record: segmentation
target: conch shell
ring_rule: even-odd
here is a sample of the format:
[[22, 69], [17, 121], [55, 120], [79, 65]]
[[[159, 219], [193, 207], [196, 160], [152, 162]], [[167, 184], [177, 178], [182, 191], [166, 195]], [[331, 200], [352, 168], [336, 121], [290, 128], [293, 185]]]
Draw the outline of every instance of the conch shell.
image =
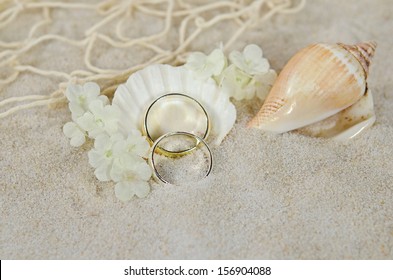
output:
[[[314, 44], [303, 49], [293, 56], [281, 72], [257, 115], [249, 122], [248, 126], [272, 132], [281, 133], [301, 128], [300, 132], [313, 136], [330, 137], [337, 137], [337, 139], [345, 139], [353, 137], [366, 127], [370, 126], [375, 120], [372, 97], [366, 82], [369, 71], [370, 62], [377, 46], [374, 42], [366, 42], [355, 45], [333, 44]], [[343, 134], [346, 129], [350, 131]]]

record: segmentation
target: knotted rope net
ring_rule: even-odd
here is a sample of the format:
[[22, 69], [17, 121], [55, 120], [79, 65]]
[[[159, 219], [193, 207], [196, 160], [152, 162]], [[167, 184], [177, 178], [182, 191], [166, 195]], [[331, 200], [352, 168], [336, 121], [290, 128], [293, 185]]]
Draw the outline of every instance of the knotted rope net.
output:
[[[80, 1], [60, 1], [6, 0], [0, 2], [0, 33], [31, 13], [39, 14], [40, 18], [30, 25], [26, 38], [18, 41], [4, 41], [0, 35], [0, 67], [3, 71], [0, 75], [0, 120], [18, 111], [44, 105], [53, 105], [65, 101], [64, 92], [69, 82], [81, 84], [91, 81], [100, 84], [103, 94], [111, 96], [119, 84], [124, 83], [132, 73], [151, 64], [162, 63], [177, 65], [184, 63], [187, 56], [192, 49], [193, 44], [210, 30], [219, 29], [220, 25], [230, 23], [235, 26], [222, 42], [222, 46], [225, 52], [247, 30], [262, 24], [277, 14], [297, 13], [305, 6], [305, 0], [245, 0], [223, 1], [171, 0], [108, 0], [95, 3], [88, 3]], [[39, 51], [52, 42], [56, 42], [78, 48], [83, 52], [83, 66], [79, 69], [65, 70], [43, 69], [26, 59], [34, 48]], [[56, 91], [40, 95], [26, 95], [1, 98], [4, 88], [18, 81], [24, 72], [61, 80]], [[84, 30], [82, 38], [72, 38], [63, 34], [50, 33], [47, 27], [54, 23], [56, 11], [61, 10], [83, 11], [92, 15], [96, 21]], [[135, 48], [148, 51], [148, 58], [142, 62], [131, 63], [126, 69], [109, 69], [95, 64], [94, 60], [99, 54], [97, 45], [103, 43], [114, 49], [128, 49]], [[131, 28], [149, 23], [158, 21], [160, 28], [156, 33], [143, 35], [131, 36], [126, 32]]]

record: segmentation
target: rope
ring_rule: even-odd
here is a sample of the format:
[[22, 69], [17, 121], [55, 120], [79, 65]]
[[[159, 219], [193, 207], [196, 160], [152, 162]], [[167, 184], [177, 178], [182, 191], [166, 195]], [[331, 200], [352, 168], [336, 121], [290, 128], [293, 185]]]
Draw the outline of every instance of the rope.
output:
[[[0, 113], [0, 119], [22, 110], [45, 105], [51, 105], [65, 101], [64, 94], [68, 82], [81, 83], [93, 81], [101, 85], [103, 94], [110, 96], [132, 73], [154, 63], [160, 63], [179, 64], [184, 63], [189, 48], [204, 31], [214, 28], [221, 23], [231, 21], [235, 23], [237, 27], [223, 45], [225, 51], [248, 29], [260, 24], [277, 14], [285, 14], [296, 13], [303, 9], [306, 0], [261, 0], [247, 1], [243, 0], [227, 1], [216, 1], [202, 4], [196, 0], [110, 0], [102, 1], [96, 4], [86, 4], [81, 1], [71, 3], [60, 1], [37, 2], [33, 0], [15, 0], [6, 2], [0, 6], [0, 30], [22, 19], [24, 15], [41, 10], [41, 19], [31, 26], [26, 38], [19, 41], [9, 42], [0, 40], [0, 68], [6, 68], [8, 74], [0, 80], [0, 89], [18, 81], [21, 73], [28, 72], [45, 77], [60, 79], [59, 88], [54, 92], [47, 95], [30, 95], [6, 98], [0, 101], [0, 108], [11, 105], [9, 109]], [[74, 69], [70, 72], [58, 70], [42, 69], [23, 62], [23, 57], [27, 57], [33, 48], [39, 48], [53, 41], [79, 48], [84, 51], [83, 61], [86, 69]], [[96, 14], [100, 19], [86, 30], [82, 39], [70, 38], [60, 34], [52, 34], [44, 33], [43, 27], [52, 24], [53, 20], [51, 16], [53, 11], [59, 9], [74, 10], [86, 10]], [[149, 50], [154, 54], [145, 62], [134, 65], [122, 70], [104, 68], [94, 65], [92, 52], [101, 41], [114, 48], [121, 49], [136, 46]], [[124, 34], [126, 20], [137, 21], [136, 13], [153, 17], [164, 21], [162, 30], [152, 35], [130, 38]], [[103, 30], [107, 25], [115, 23], [114, 31], [107, 35]], [[162, 45], [169, 40], [173, 41], [172, 48], [166, 48]]]

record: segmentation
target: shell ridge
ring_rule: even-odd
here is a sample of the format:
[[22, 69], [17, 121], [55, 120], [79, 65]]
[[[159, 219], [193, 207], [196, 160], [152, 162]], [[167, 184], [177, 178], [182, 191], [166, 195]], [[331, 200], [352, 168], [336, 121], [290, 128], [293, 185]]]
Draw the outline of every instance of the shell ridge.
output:
[[163, 82], [161, 70], [161, 67], [160, 67], [156, 65], [146, 67], [143, 71], [142, 69], [141, 74], [142, 76], [144, 81], [149, 81], [145, 83], [147, 87], [148, 91], [150, 97], [158, 97], [166, 93], [164, 88], [163, 86]]
[[135, 115], [139, 115], [140, 117], [136, 120], [137, 124], [139, 124], [143, 122], [142, 116], [141, 116], [143, 111], [144, 112], [147, 108], [147, 104], [149, 96], [148, 97], [148, 92], [146, 88], [146, 85], [144, 81], [141, 77], [141, 75], [136, 75], [132, 83], [129, 84], [130, 89], [131, 90], [129, 91], [134, 93], [134, 98], [127, 104], [131, 104], [132, 101], [135, 102], [137, 109], [135, 109]]
[[168, 67], [166, 67], [165, 70], [166, 71], [167, 83], [168, 89], [169, 89], [171, 93], [180, 93], [183, 91], [184, 91], [183, 85], [181, 80], [182, 78], [180, 70], [176, 68], [173, 69], [173, 73], [171, 73], [171, 69]]
[[371, 59], [373, 58], [376, 48], [376, 43], [371, 41], [372, 42], [367, 42], [361, 43], [354, 45], [348, 45], [340, 43], [336, 44], [338, 45], [346, 50], [352, 54], [358, 61], [362, 66], [366, 76], [367, 78], [369, 71], [369, 67], [371, 63]]
[[174, 74], [169, 75], [169, 69], [166, 64], [165, 66], [161, 67], [161, 71], [163, 84], [165, 89], [167, 89], [167, 93], [166, 91], [165, 94], [171, 93], [175, 93], [173, 90], [172, 85], [175, 83], [172, 81], [175, 81]]
[[128, 82], [126, 84], [127, 90], [135, 94], [132, 95], [134, 96], [133, 101], [140, 106], [143, 106], [144, 104], [143, 100], [145, 96], [148, 92], [146, 85], [140, 73], [137, 73], [131, 77], [133, 78]]
[[327, 49], [335, 56], [339, 59], [341, 63], [345, 65], [350, 74], [357, 78], [357, 82], [360, 86], [361, 85], [364, 79], [364, 77], [357, 75], [357, 70], [356, 65], [353, 65], [350, 60], [346, 53], [341, 52], [336, 48], [333, 47], [335, 46], [324, 45], [326, 49]]
[[[133, 101], [130, 95], [127, 94], [127, 89], [125, 85], [120, 85], [116, 91], [116, 93], [120, 101], [122, 101], [123, 102], [118, 102], [113, 105], [116, 105], [121, 111], [125, 112], [126, 118], [122, 118], [120, 122], [120, 126], [122, 127], [124, 131], [123, 132], [127, 135], [130, 130], [130, 128], [136, 128], [137, 126], [137, 119], [133, 113], [132, 112], [138, 109], [132, 101]], [[125, 106], [127, 105], [125, 104], [133, 104], [131, 110]]]

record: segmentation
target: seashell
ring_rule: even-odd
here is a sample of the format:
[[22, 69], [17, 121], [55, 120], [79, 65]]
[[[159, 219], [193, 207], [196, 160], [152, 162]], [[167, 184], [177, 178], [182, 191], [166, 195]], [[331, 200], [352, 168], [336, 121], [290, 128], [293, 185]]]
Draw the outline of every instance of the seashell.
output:
[[[255, 127], [272, 132], [281, 133], [301, 128], [328, 118], [349, 107], [359, 101], [365, 93], [367, 89], [366, 79], [368, 75], [370, 62], [375, 52], [376, 44], [371, 42], [351, 46], [342, 44], [314, 44], [303, 49], [293, 56], [281, 72], [257, 115], [249, 122], [248, 127]], [[360, 103], [370, 104], [369, 99], [365, 99], [369, 101]], [[324, 134], [320, 130], [317, 134]], [[369, 93], [370, 98], [372, 103], [372, 97]]]
[[194, 74], [189, 70], [184, 67], [175, 67], [168, 65], [157, 64], [149, 66], [132, 74], [128, 79], [126, 83], [119, 86], [115, 92], [112, 104], [118, 106], [121, 112], [121, 117], [124, 121], [119, 125], [122, 132], [127, 134], [134, 129], [142, 130], [143, 119], [146, 111], [150, 104], [159, 97], [169, 93], [181, 93], [190, 96], [199, 102], [204, 108], [209, 115], [211, 127], [209, 140], [213, 139], [212, 144], [219, 145], [234, 125], [236, 118], [236, 110], [233, 104], [229, 100], [226, 94], [222, 93], [214, 80], [210, 79], [203, 81], [195, 78]]
[[376, 119], [374, 111], [374, 107], [372, 94], [370, 90], [366, 90], [368, 91], [362, 96], [360, 100], [351, 106], [328, 118], [319, 122], [307, 126], [297, 130], [299, 133], [315, 137], [332, 138], [336, 140], [347, 140], [353, 138], [365, 129], [373, 125]]

